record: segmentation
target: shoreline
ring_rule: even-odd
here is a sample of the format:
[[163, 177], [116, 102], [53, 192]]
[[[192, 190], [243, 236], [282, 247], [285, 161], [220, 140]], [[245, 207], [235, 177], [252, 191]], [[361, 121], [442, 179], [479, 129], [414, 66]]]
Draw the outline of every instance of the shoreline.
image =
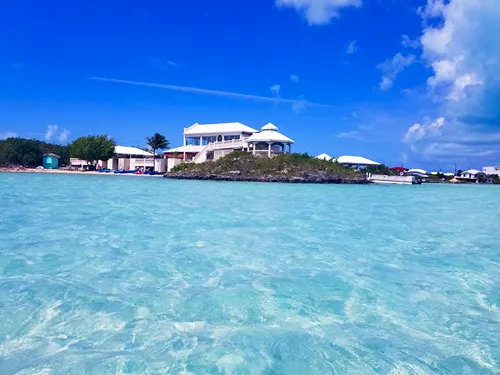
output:
[[206, 175], [202, 174], [185, 173], [179, 174], [172, 174], [166, 173], [163, 177], [176, 180], [187, 180], [210, 181], [243, 182], [281, 183], [300, 184], [336, 184], [367, 185], [373, 183], [364, 178], [348, 178], [336, 177], [311, 176], [307, 177], [287, 176], [280, 175], [278, 176], [267, 175], [263, 176], [248, 176], [220, 174], [210, 174]]
[[51, 174], [84, 175], [101, 175], [124, 176], [147, 177], [163, 177], [163, 174], [152, 175], [127, 173], [125, 174], [105, 173], [96, 171], [63, 170], [59, 169], [42, 169], [44, 170], [31, 168], [21, 169], [16, 169], [0, 168], [0, 173], [28, 173]]

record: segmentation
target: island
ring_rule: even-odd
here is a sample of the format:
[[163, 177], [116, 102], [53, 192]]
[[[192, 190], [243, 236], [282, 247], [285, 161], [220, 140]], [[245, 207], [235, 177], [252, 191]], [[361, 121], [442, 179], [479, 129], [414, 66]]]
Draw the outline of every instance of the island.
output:
[[226, 181], [270, 182], [289, 183], [347, 184], [369, 184], [365, 173], [341, 165], [335, 162], [318, 159], [305, 154], [281, 154], [271, 158], [263, 157], [240, 151], [234, 151], [215, 161], [208, 161], [200, 164], [190, 163], [184, 163], [177, 166], [170, 172], [165, 174], [164, 177], [174, 179]]

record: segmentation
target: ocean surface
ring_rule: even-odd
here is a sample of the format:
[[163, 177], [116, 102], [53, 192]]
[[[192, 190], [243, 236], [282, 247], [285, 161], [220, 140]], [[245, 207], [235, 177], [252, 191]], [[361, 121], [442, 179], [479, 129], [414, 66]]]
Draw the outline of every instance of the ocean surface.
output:
[[435, 185], [393, 186], [302, 185], [181, 181], [147, 177], [0, 173], [0, 374], [298, 374], [418, 374], [500, 374], [500, 187]]

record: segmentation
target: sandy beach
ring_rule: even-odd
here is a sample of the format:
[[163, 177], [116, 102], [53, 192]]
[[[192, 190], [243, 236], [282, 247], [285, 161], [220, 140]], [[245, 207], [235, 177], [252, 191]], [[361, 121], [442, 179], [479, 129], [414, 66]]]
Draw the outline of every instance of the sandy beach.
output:
[[0, 173], [4, 172], [7, 173], [42, 173], [55, 174], [92, 175], [115, 176], [123, 176], [146, 177], [163, 177], [162, 174], [155, 175], [141, 174], [125, 173], [127, 174], [104, 173], [96, 171], [83, 171], [77, 170], [55, 169], [46, 169], [24, 168], [0, 168]]

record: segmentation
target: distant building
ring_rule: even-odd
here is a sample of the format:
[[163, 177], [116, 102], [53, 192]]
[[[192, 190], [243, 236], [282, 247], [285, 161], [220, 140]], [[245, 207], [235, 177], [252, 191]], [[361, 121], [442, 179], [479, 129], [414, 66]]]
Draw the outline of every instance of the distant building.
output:
[[487, 175], [498, 175], [500, 178], [500, 166], [486, 166], [488, 167], [483, 167], [483, 171], [482, 172]]
[[216, 160], [235, 150], [250, 152], [256, 155], [266, 156], [270, 157], [278, 154], [291, 152], [291, 147], [294, 141], [279, 132], [277, 127], [270, 123], [262, 127], [260, 133], [259, 131], [239, 122], [232, 122], [230, 123], [204, 124], [195, 124], [185, 129], [183, 134], [184, 142], [182, 146], [165, 151], [164, 155], [168, 162], [167, 170], [171, 170], [175, 166], [183, 162], [189, 161], [196, 163], [201, 163], [212, 160]]
[[333, 159], [331, 156], [325, 153], [323, 153], [315, 157], [317, 158], [317, 159], [329, 161]]
[[381, 164], [379, 163], [374, 161], [363, 157], [357, 156], [349, 156], [345, 155], [337, 158], [335, 161], [340, 164], [346, 166], [354, 167], [359, 169], [361, 167], [374, 166], [378, 166]]
[[[98, 161], [97, 165], [97, 169], [126, 170], [134, 170], [141, 169], [145, 170], [149, 169], [153, 169], [153, 153], [135, 147], [123, 146], [115, 146], [115, 155], [110, 159], [102, 161]], [[71, 158], [70, 161], [71, 166], [81, 168], [87, 168], [87, 162], [77, 158]], [[165, 164], [161, 159], [157, 159], [155, 171], [164, 171], [164, 166], [158, 164]]]
[[466, 180], [470, 182], [476, 182], [478, 174], [482, 172], [481, 171], [473, 169], [469, 169], [469, 170], [463, 172], [458, 176], [455, 178], [462, 180]]
[[43, 167], [46, 169], [58, 169], [60, 156], [52, 153], [47, 153], [43, 155]]

